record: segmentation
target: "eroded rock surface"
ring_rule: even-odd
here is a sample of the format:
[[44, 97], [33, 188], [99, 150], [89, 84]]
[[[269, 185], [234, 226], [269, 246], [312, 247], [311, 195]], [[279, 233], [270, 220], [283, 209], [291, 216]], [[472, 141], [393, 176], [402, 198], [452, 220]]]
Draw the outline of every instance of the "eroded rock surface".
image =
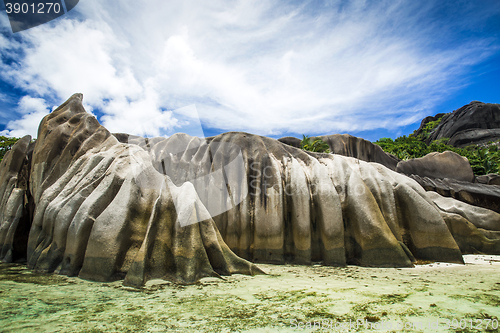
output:
[[496, 141], [500, 139], [500, 104], [483, 103], [478, 101], [474, 101], [448, 114], [440, 114], [433, 117], [426, 117], [422, 122], [420, 128], [416, 131], [415, 136], [421, 134], [426, 124], [430, 121], [434, 121], [443, 116], [441, 122], [432, 132], [426, 141], [427, 144], [435, 140], [443, 138], [450, 138], [449, 144], [458, 147], [463, 147], [472, 144], [482, 144], [491, 141]]
[[26, 247], [31, 221], [33, 210], [33, 201], [30, 194], [28, 181], [30, 172], [29, 167], [33, 145], [31, 142], [31, 136], [28, 135], [19, 140], [5, 155], [0, 166], [0, 259], [10, 262], [13, 262], [26, 259]]
[[[498, 253], [499, 216], [489, 213], [488, 223], [481, 222], [486, 210], [476, 211], [428, 193], [414, 180], [378, 164], [333, 154], [308, 153], [270, 138], [239, 132], [231, 132], [204, 139], [180, 133], [167, 138], [144, 138], [122, 134], [111, 134], [83, 109], [81, 95], [77, 94], [42, 120], [30, 167], [29, 193], [35, 205], [27, 247], [28, 267], [39, 271], [75, 275], [88, 279], [102, 281], [124, 278], [126, 284], [139, 285], [152, 278], [162, 278], [189, 284], [203, 277], [236, 273], [255, 274], [261, 271], [251, 262], [300, 263], [322, 262], [326, 265], [354, 264], [384, 267], [409, 267], [415, 259], [463, 262], [461, 253], [476, 250]], [[19, 160], [25, 161], [27, 148], [18, 142], [2, 167], [2, 184], [16, 191]], [[14, 225], [16, 218], [26, 216], [24, 211], [19, 214], [20, 194], [6, 204], [2, 201], [0, 208], [3, 215], [1, 230], [17, 230]], [[470, 243], [466, 238], [470, 234], [476, 235]], [[1, 259], [9, 261], [10, 257], [4, 255]]]
[[444, 197], [434, 192], [428, 192], [429, 197], [441, 211], [443, 217], [455, 240], [463, 253], [500, 253], [500, 223], [497, 222], [500, 220], [500, 214], [488, 209], [483, 208], [467, 204], [451, 198]]
[[[349, 157], [353, 157], [368, 162], [376, 162], [381, 164], [392, 170], [395, 170], [397, 165], [400, 160], [396, 157], [383, 151], [381, 147], [370, 142], [370, 141], [357, 137], [346, 134], [335, 134], [331, 135], [327, 135], [318, 137], [311, 137], [312, 140], [319, 138], [328, 144], [331, 153]], [[278, 141], [297, 148], [300, 148], [301, 140], [293, 137], [285, 137], [278, 139]]]
[[446, 151], [442, 153], [435, 152], [430, 153], [423, 157], [412, 159], [405, 161], [400, 161], [397, 165], [396, 171], [408, 175], [417, 175], [422, 177], [426, 177], [438, 179], [446, 178], [469, 182], [473, 182], [475, 178], [473, 171], [467, 159], [454, 152]]
[[489, 185], [500, 185], [500, 175], [496, 174], [488, 174], [486, 175], [476, 176], [476, 181], [479, 183]]
[[417, 175], [411, 175], [411, 177], [419, 183], [425, 190], [436, 192], [443, 196], [453, 198], [472, 205], [489, 209], [500, 213], [500, 185], [491, 185], [461, 181], [446, 178], [444, 179], [435, 179], [427, 177], [421, 177]]
[[[40, 125], [39, 136], [34, 149], [31, 167], [30, 188], [36, 207], [27, 244], [27, 255], [28, 267], [43, 272], [55, 272], [100, 281], [106, 281], [125, 278], [125, 284], [140, 285], [151, 278], [162, 278], [182, 283], [192, 283], [203, 277], [225, 275], [235, 273], [252, 274], [261, 272], [257, 267], [232, 253], [222, 239], [212, 219], [208, 219], [182, 227], [178, 223], [175, 201], [189, 202], [183, 208], [188, 220], [197, 216], [204, 208], [196, 203], [195, 193], [189, 187], [179, 190], [172, 185], [167, 186], [169, 179], [152, 168], [150, 156], [139, 146], [121, 143], [83, 109], [81, 94], [76, 94], [57, 109], [43, 119]], [[22, 154], [26, 145], [24, 139], [17, 143], [6, 160], [2, 172], [8, 171], [14, 175], [2, 183], [14, 188], [17, 166], [26, 155]], [[1, 207], [5, 217], [2, 221], [2, 229], [12, 230], [22, 208], [21, 192]], [[132, 167], [138, 167], [155, 187], [137, 186]], [[1, 260], [10, 261], [9, 256], [3, 256]]]

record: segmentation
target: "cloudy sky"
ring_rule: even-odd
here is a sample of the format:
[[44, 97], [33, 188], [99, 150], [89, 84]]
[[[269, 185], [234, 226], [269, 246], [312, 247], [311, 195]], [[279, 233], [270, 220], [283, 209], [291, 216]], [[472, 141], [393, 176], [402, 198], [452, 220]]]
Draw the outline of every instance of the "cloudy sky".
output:
[[41, 118], [76, 92], [84, 93], [84, 105], [111, 131], [153, 136], [182, 132], [200, 136], [209, 136], [227, 131], [243, 131], [272, 137], [348, 133], [371, 140], [411, 133], [425, 116], [454, 110], [474, 100], [500, 104], [500, 1], [403, 1], [277, 1], [217, 0], [151, 1], [80, 0], [79, 4], [66, 15], [46, 24], [13, 34], [5, 10], [0, 13], [0, 134], [14, 136], [35, 135]]

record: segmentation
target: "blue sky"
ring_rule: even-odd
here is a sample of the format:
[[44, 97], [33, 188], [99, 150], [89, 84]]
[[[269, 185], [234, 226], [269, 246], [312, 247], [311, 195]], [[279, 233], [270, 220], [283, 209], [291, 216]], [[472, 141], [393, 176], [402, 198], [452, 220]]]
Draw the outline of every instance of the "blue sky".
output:
[[500, 0], [466, 1], [224, 1], [138, 1], [83, 0], [68, 14], [51, 22], [13, 35], [5, 11], [0, 12], [0, 134], [14, 136], [35, 135], [40, 119], [77, 91], [84, 94], [84, 106], [110, 131], [152, 136], [182, 132], [199, 136], [210, 136], [229, 131], [242, 131], [274, 137], [347, 133], [373, 141], [381, 137], [394, 137], [411, 133], [425, 116], [452, 111], [474, 100], [500, 104]]

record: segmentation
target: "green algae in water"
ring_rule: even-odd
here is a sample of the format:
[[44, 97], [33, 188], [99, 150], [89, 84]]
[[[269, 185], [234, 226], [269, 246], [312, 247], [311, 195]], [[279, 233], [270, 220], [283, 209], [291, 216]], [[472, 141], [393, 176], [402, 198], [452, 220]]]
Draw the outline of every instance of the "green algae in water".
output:
[[[0, 264], [0, 330], [7, 332], [244, 332], [298, 332], [289, 325], [293, 319], [304, 322], [326, 320], [339, 323], [362, 319], [375, 323], [386, 321], [424, 321], [438, 318], [451, 320], [455, 318], [497, 318], [499, 313], [497, 304], [500, 294], [496, 280], [500, 267], [466, 266], [426, 269], [381, 269], [350, 267], [346, 268], [280, 265], [261, 265], [271, 275], [254, 277], [235, 275], [224, 280], [207, 278], [192, 286], [179, 286], [166, 281], [151, 281], [142, 288], [134, 289], [122, 286], [120, 281], [109, 283], [90, 282], [73, 277], [32, 273], [21, 265]], [[468, 274], [475, 277], [471, 281], [464, 278]], [[462, 332], [480, 332], [468, 329]], [[406, 330], [418, 333], [423, 330]]]
[[20, 283], [28, 283], [42, 285], [59, 285], [75, 283], [63, 276], [54, 274], [36, 273], [29, 270], [22, 264], [10, 264], [2, 263], [0, 266], [0, 281], [10, 281]]

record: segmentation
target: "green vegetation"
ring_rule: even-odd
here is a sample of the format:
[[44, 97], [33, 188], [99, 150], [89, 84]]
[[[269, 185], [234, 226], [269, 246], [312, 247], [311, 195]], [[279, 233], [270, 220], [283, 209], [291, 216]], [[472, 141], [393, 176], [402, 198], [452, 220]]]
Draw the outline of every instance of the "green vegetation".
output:
[[422, 140], [426, 140], [437, 126], [440, 124], [444, 116], [441, 117], [434, 121], [431, 121], [425, 124], [423, 129], [423, 133], [418, 136], [419, 139]]
[[412, 135], [399, 137], [394, 140], [387, 138], [382, 138], [374, 143], [378, 145], [385, 151], [403, 160], [422, 157], [432, 152], [437, 152], [452, 151], [467, 158], [473, 170], [475, 175], [483, 175], [491, 173], [500, 173], [500, 150], [497, 144], [490, 142], [486, 146], [471, 145], [464, 148], [456, 148], [447, 144], [450, 138], [443, 138], [433, 141], [429, 145], [425, 142], [431, 135], [441, 122], [444, 116], [425, 124], [422, 131], [419, 135], [415, 135], [415, 131]]
[[[382, 138], [374, 143], [378, 145], [386, 152], [391, 154], [403, 160], [422, 157], [432, 152], [437, 152], [452, 151], [467, 158], [473, 170], [476, 175], [484, 175], [490, 173], [500, 173], [500, 151], [497, 145], [491, 142], [486, 146], [471, 145], [464, 148], [456, 148], [447, 144], [449, 139], [443, 138], [432, 142], [428, 145], [423, 141], [421, 136], [417, 137], [411, 136], [402, 136], [393, 140], [390, 138]], [[429, 135], [429, 130], [425, 134]]]
[[314, 152], [326, 153], [330, 153], [329, 147], [327, 143], [322, 140], [318, 138], [313, 141], [310, 137], [303, 135], [303, 138], [301, 142], [301, 148], [304, 150]]
[[0, 136], [0, 163], [3, 159], [3, 158], [7, 151], [9, 151], [12, 147], [20, 138], [19, 138]]

